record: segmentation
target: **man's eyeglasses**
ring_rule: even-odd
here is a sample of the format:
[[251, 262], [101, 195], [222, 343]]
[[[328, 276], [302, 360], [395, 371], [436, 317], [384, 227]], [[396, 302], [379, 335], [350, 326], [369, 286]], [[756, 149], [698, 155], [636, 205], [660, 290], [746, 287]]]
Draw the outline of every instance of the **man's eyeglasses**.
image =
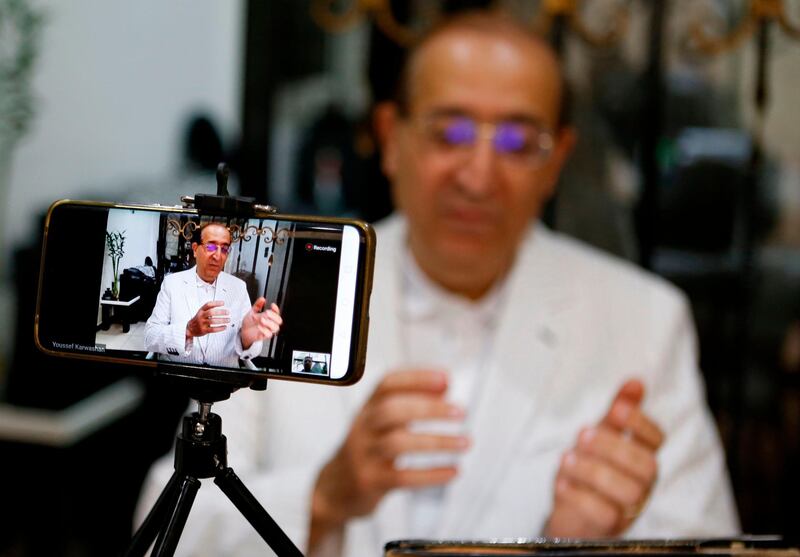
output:
[[431, 115], [421, 120], [427, 136], [440, 147], [463, 150], [472, 147], [483, 138], [490, 139], [495, 152], [502, 155], [510, 155], [533, 163], [542, 162], [551, 152], [554, 142], [552, 132], [533, 122], [512, 120], [495, 122], [480, 122], [468, 116], [462, 115]]
[[227, 255], [230, 250], [230, 246], [226, 245], [221, 245], [210, 243], [203, 243], [202, 245], [204, 246], [207, 252], [211, 254], [215, 253], [219, 250], [223, 255]]

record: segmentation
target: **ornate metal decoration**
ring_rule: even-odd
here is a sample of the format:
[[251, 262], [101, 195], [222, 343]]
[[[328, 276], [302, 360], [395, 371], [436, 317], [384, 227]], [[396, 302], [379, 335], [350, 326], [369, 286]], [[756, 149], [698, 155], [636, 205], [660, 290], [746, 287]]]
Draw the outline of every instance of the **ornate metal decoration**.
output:
[[[334, 11], [335, 0], [313, 0], [310, 10], [312, 18], [324, 30], [331, 33], [346, 31], [367, 18], [372, 18], [383, 33], [402, 46], [410, 46], [418, 37], [419, 33], [407, 25], [399, 23], [391, 9], [390, 0], [351, 0], [345, 9], [338, 12]], [[554, 21], [559, 18], [564, 18], [572, 29], [588, 44], [598, 47], [606, 47], [615, 44], [624, 34], [628, 26], [629, 14], [628, 6], [620, 5], [613, 17], [613, 21], [605, 32], [596, 32], [587, 27], [580, 16], [580, 8], [585, 2], [581, 0], [542, 0], [540, 11], [533, 19], [534, 28], [544, 34], [549, 33]], [[419, 18], [423, 23], [423, 27], [431, 25], [440, 15], [440, 2], [423, 2], [422, 9], [426, 12]], [[499, 0], [494, 4], [503, 4]]]
[[232, 244], [240, 241], [247, 242], [260, 235], [263, 241], [268, 244], [273, 243], [280, 245], [284, 243], [290, 236], [290, 232], [288, 228], [284, 228], [276, 230], [271, 227], [258, 227], [254, 225], [249, 225], [243, 228], [238, 225], [234, 224], [228, 227], [232, 237]]
[[[263, 241], [268, 244], [274, 243], [280, 245], [284, 243], [291, 235], [289, 228], [275, 229], [269, 226], [259, 227], [252, 225], [242, 226], [235, 224], [226, 227], [229, 231], [231, 235], [231, 242], [234, 244], [241, 241], [248, 242], [257, 236], [261, 236]], [[190, 220], [182, 224], [177, 219], [168, 219], [167, 224], [167, 230], [175, 236], [181, 236], [186, 240], [191, 240], [195, 231], [200, 225], [195, 221]]]
[[197, 223], [193, 221], [188, 221], [182, 225], [179, 220], [172, 219], [168, 219], [167, 224], [167, 230], [171, 232], [175, 236], [181, 236], [186, 240], [191, 240], [194, 232], [198, 227]]
[[[390, 0], [351, 0], [349, 6], [340, 13], [336, 13], [333, 8], [334, 0], [313, 0], [310, 10], [312, 18], [321, 28], [330, 33], [346, 31], [369, 17], [373, 18], [376, 24], [384, 34], [402, 46], [410, 46], [417, 39], [419, 34], [413, 29], [398, 22], [391, 9]], [[432, 12], [422, 19], [433, 21], [438, 14]], [[426, 7], [432, 7], [435, 3], [426, 3]]]
[[695, 23], [690, 29], [690, 36], [696, 48], [708, 54], [714, 55], [733, 49], [756, 32], [761, 25], [776, 21], [786, 34], [796, 40], [800, 40], [800, 26], [793, 24], [787, 16], [783, 0], [750, 0], [746, 16], [730, 34], [720, 37], [709, 37], [702, 22]]
[[611, 24], [605, 32], [596, 32], [589, 29], [582, 20], [580, 13], [583, 2], [579, 0], [542, 0], [540, 12], [533, 19], [533, 27], [543, 35], [548, 35], [554, 22], [558, 18], [564, 18], [572, 30], [583, 40], [590, 45], [601, 48], [609, 47], [617, 43], [624, 35], [627, 29], [630, 16], [628, 7], [621, 4], [616, 10]]

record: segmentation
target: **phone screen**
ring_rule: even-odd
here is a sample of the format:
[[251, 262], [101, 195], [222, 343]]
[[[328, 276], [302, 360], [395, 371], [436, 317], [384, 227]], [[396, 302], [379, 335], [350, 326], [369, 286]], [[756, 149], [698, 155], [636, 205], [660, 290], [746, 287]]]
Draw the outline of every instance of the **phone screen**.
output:
[[[363, 370], [366, 304], [368, 237], [363, 227], [327, 219], [275, 216], [240, 218], [202, 215], [177, 209], [129, 208], [65, 203], [53, 207], [48, 222], [37, 321], [37, 340], [42, 348], [57, 353], [108, 358], [148, 364], [162, 362], [205, 368], [225, 369], [318, 382], [353, 382]], [[260, 313], [252, 307], [260, 297], [279, 306], [283, 323], [277, 335], [245, 345], [244, 327], [249, 313]], [[215, 311], [213, 332], [189, 338], [186, 324], [209, 302]]]

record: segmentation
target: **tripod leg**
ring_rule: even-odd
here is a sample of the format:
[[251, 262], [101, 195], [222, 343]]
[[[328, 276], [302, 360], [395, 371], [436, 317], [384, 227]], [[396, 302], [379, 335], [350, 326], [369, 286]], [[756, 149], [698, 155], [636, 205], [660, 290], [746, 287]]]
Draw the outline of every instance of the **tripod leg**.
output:
[[162, 524], [168, 515], [169, 509], [174, 506], [178, 495], [178, 480], [179, 474], [174, 472], [169, 481], [163, 490], [142, 524], [136, 532], [123, 557], [139, 557], [145, 555], [145, 552], [153, 542], [160, 529]]
[[184, 476], [178, 489], [180, 490], [174, 510], [165, 529], [161, 530], [151, 557], [171, 557], [174, 553], [181, 535], [186, 523], [190, 510], [201, 484], [200, 480], [190, 476]]
[[232, 469], [228, 467], [215, 477], [214, 481], [279, 557], [304, 557], [299, 550], [237, 476]]

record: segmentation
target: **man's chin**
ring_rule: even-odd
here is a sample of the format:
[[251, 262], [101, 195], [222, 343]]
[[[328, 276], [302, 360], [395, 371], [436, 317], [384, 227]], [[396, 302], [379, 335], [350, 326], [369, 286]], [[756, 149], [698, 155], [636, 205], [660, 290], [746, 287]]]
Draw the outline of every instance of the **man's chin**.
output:
[[199, 275], [205, 282], [212, 283], [216, 280], [222, 269], [216, 270], [206, 269], [205, 273]]
[[503, 246], [498, 244], [498, 241], [479, 236], [466, 237], [462, 235], [441, 237], [436, 243], [437, 258], [444, 264], [462, 267], [473, 267], [479, 265], [491, 264], [491, 261], [497, 257], [499, 251], [503, 251]]
[[453, 272], [475, 272], [476, 268], [496, 265], [495, 261], [503, 260], [503, 254], [509, 250], [502, 235], [494, 228], [473, 229], [468, 233], [450, 226], [441, 226], [427, 230], [426, 234], [418, 236], [418, 256], [429, 265], [439, 267], [442, 271]]

